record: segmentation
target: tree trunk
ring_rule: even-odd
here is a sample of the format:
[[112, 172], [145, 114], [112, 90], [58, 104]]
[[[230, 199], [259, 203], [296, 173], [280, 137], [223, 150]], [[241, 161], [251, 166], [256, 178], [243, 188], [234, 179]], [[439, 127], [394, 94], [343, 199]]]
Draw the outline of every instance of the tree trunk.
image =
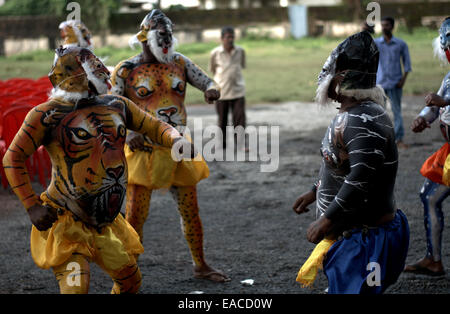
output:
[[5, 46], [5, 39], [2, 37], [0, 37], [0, 56], [4, 56], [6, 55]]
[[50, 50], [55, 50], [56, 48], [56, 38], [53, 36], [48, 36], [48, 46]]

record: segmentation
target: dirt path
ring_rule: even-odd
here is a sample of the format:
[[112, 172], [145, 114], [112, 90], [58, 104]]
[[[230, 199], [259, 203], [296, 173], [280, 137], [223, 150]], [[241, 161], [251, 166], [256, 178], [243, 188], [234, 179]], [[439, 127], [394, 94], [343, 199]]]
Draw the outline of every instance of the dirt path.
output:
[[[198, 194], [205, 234], [205, 248], [207, 260], [214, 266], [226, 272], [232, 279], [230, 283], [219, 284], [193, 279], [189, 251], [180, 230], [178, 213], [169, 193], [159, 192], [153, 194], [151, 211], [145, 227], [144, 245], [146, 250], [139, 260], [143, 276], [142, 293], [187, 293], [200, 290], [206, 293], [246, 293], [256, 294], [273, 293], [322, 293], [327, 286], [326, 277], [320, 272], [313, 289], [303, 289], [295, 281], [298, 269], [308, 256], [314, 246], [306, 240], [306, 229], [315, 216], [313, 211], [299, 217], [290, 209], [297, 196], [311, 186], [317, 174], [320, 162], [319, 147], [321, 139], [330, 120], [337, 111], [332, 107], [320, 110], [313, 104], [299, 103], [287, 103], [276, 105], [261, 105], [248, 108], [248, 125], [280, 125], [280, 161], [278, 171], [270, 173], [261, 173], [259, 162], [209, 162], [211, 176], [198, 185]], [[0, 293], [58, 293], [58, 288], [51, 271], [38, 269], [31, 259], [29, 247], [30, 223], [26, 214], [14, 195], [8, 191], [0, 190]], [[422, 207], [417, 194], [424, 180], [418, 171], [424, 160], [444, 143], [436, 124], [432, 129], [416, 136], [407, 129], [405, 141], [412, 146], [407, 150], [400, 151], [400, 161], [396, 189], [397, 205], [408, 215], [411, 231], [411, 243], [407, 263], [424, 256], [425, 246]], [[450, 275], [433, 279], [428, 277], [402, 274], [398, 282], [389, 289], [387, 293], [450, 293]], [[108, 293], [111, 287], [111, 281], [96, 265], [92, 265], [91, 293]], [[201, 118], [204, 126], [216, 124], [216, 118], [213, 107], [195, 106], [189, 108], [189, 120], [191, 124], [195, 118]], [[409, 127], [413, 118], [421, 109], [423, 97], [404, 97], [404, 112], [405, 126]], [[443, 237], [443, 260], [449, 273], [450, 251], [448, 225], [447, 221]], [[245, 279], [254, 279], [254, 286], [244, 286], [239, 282]]]

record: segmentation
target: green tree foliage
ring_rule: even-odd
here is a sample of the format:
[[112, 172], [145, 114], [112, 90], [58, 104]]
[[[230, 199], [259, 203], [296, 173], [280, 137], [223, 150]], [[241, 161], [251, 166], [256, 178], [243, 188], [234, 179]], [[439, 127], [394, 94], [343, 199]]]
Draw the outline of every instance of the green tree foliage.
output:
[[121, 0], [98, 0], [94, 1], [90, 0], [77, 0], [81, 7], [81, 19], [84, 21], [90, 21], [87, 24], [88, 28], [93, 31], [106, 31], [109, 27], [109, 21], [111, 13], [117, 12], [120, 7]]
[[66, 9], [69, 2], [78, 2], [81, 8], [81, 21], [89, 21], [87, 27], [93, 31], [106, 31], [109, 26], [109, 20], [110, 14], [117, 11], [120, 7], [122, 0], [75, 0], [77, 1], [69, 0], [8, 0], [4, 5], [0, 7], [0, 15], [5, 16], [45, 15], [50, 15], [59, 16], [63, 19], [71, 12]]
[[40, 1], [32, 0], [7, 0], [5, 4], [0, 7], [0, 15], [7, 16], [14, 16], [37, 15], [60, 15], [63, 11], [66, 5], [65, 0], [38, 0]]
[[364, 11], [366, 6], [365, 5], [363, 9], [364, 1], [362, 0], [345, 0], [343, 1], [344, 5], [345, 5], [350, 8], [353, 13], [353, 20], [356, 21], [361, 20], [363, 19]]

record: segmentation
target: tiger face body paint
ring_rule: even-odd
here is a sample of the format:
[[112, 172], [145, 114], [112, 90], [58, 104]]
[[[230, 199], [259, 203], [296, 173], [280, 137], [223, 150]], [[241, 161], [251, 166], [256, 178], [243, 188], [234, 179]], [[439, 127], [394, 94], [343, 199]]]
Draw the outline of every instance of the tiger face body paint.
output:
[[190, 60], [174, 51], [177, 42], [172, 33], [172, 22], [159, 10], [154, 10], [142, 20], [139, 32], [130, 40], [130, 45], [141, 43], [147, 45], [157, 62], [142, 62], [142, 54], [119, 64], [113, 76], [113, 83], [112, 94], [126, 95], [144, 110], [175, 127], [186, 126], [186, 111], [184, 105], [186, 83], [192, 77], [199, 76], [195, 79], [201, 81], [202, 85], [198, 86], [194, 80], [193, 85], [203, 90], [207, 84], [209, 88], [212, 82], [203, 71], [195, 66]]
[[[37, 201], [29, 183], [28, 173], [23, 172], [25, 159], [43, 143], [52, 160], [52, 178], [46, 193], [47, 197], [60, 207], [71, 211], [75, 216], [91, 226], [102, 227], [114, 220], [118, 214], [124, 199], [127, 181], [127, 165], [123, 148], [126, 135], [126, 128], [138, 129], [142, 131], [147, 127], [146, 136], [158, 142], [163, 146], [170, 147], [179, 134], [168, 125], [142, 112], [124, 98], [104, 95], [80, 101], [76, 105], [57, 98], [36, 107], [28, 114], [23, 126], [11, 145], [9, 152], [13, 155], [19, 155], [13, 160], [10, 155], [5, 156], [8, 177], [17, 194], [27, 209]], [[130, 122], [130, 105], [137, 116]]]
[[[126, 134], [126, 118], [124, 110], [125, 104], [118, 100], [106, 98], [96, 97], [89, 103], [84, 104], [84, 108], [74, 108], [70, 106], [57, 106], [46, 111], [43, 123], [53, 123], [55, 136], [49, 144], [47, 149], [55, 163], [52, 181], [47, 191], [47, 195], [56, 203], [68, 209], [88, 224], [101, 227], [113, 221], [120, 211], [125, 194], [127, 179], [127, 166], [123, 150]], [[65, 115], [60, 113], [66, 111]]]
[[186, 112], [184, 104], [186, 84], [185, 65], [181, 58], [177, 58], [177, 61], [169, 64], [143, 64], [139, 65], [131, 71], [126, 79], [125, 86], [125, 94], [142, 109], [151, 114], [175, 127], [186, 125]]
[[[160, 10], [154, 10], [144, 18], [139, 31], [130, 41], [130, 45], [140, 43], [143, 49], [142, 53], [118, 64], [113, 72], [111, 93], [128, 97], [142, 109], [161, 120], [182, 131], [186, 125], [187, 116], [184, 104], [187, 82], [192, 85], [206, 94], [212, 90], [218, 91], [216, 101], [220, 96], [219, 89], [216, 83], [188, 58], [174, 51], [175, 40], [172, 35], [172, 23]], [[182, 230], [189, 247], [194, 266], [194, 276], [218, 282], [229, 281], [228, 276], [210, 267], [205, 260], [203, 250], [203, 229], [199, 214], [196, 189], [196, 184], [209, 176], [209, 170], [205, 160], [183, 160], [179, 162], [173, 160], [169, 151], [144, 138], [146, 150], [132, 149], [129, 145], [125, 145], [125, 153], [129, 167], [129, 171], [126, 208], [126, 219], [138, 232], [142, 240], [144, 224], [148, 215], [153, 190], [170, 188], [176, 201], [183, 224]], [[130, 134], [135, 137], [140, 135]]]
[[[47, 102], [37, 106], [29, 112], [3, 159], [4, 169], [11, 187], [27, 210], [33, 225], [31, 235], [31, 254], [36, 264], [43, 269], [53, 268], [56, 275], [64, 276], [61, 267], [74, 259], [75, 255], [81, 255], [83, 260], [94, 261], [112, 277], [116, 283], [113, 292], [137, 292], [140, 284], [140, 276], [135, 257], [144, 252], [139, 237], [133, 228], [119, 213], [124, 200], [127, 182], [127, 164], [124, 152], [126, 129], [139, 132], [162, 147], [171, 148], [176, 140], [183, 139], [177, 130], [141, 110], [131, 101], [121, 96], [99, 95], [103, 85], [107, 84], [110, 76], [103, 64], [87, 48], [58, 48], [56, 60], [49, 77], [57, 92]], [[52, 173], [50, 185], [39, 197], [33, 189], [25, 165], [26, 159], [42, 145], [48, 151], [52, 164]], [[88, 290], [68, 287], [60, 282], [61, 293], [80, 293]], [[88, 287], [89, 276], [83, 276], [84, 288]], [[42, 225], [42, 220], [50, 220], [50, 226]], [[83, 273], [88, 273], [88, 269], [83, 269]], [[120, 281], [125, 277], [131, 280]]]

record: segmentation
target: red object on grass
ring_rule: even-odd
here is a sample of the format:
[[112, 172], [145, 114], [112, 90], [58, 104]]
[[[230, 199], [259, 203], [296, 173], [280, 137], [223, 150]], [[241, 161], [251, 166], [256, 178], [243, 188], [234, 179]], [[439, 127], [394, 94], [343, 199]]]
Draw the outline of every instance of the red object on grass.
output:
[[[20, 105], [22, 106], [13, 107], [6, 110], [3, 114], [3, 133], [2, 135], [5, 142], [7, 148], [10, 146], [16, 134], [20, 129], [25, 118], [27, 114], [33, 107], [32, 105]], [[34, 175], [30, 159], [26, 160], [26, 165], [32, 179]]]
[[8, 148], [21, 126], [28, 112], [33, 109], [33, 105], [18, 105], [20, 106], [11, 107], [5, 110], [3, 114], [3, 128], [4, 126], [3, 134], [3, 138]]
[[[16, 134], [20, 129], [25, 118], [28, 112], [36, 106], [47, 101], [51, 90], [53, 87], [48, 77], [44, 76], [36, 80], [25, 78], [15, 78], [3, 81], [0, 81], [0, 157], [3, 159], [4, 154], [14, 138]], [[35, 175], [38, 174], [38, 179], [42, 186], [46, 189], [46, 178], [51, 178], [51, 161], [47, 152], [43, 146], [40, 146], [31, 157], [25, 162], [32, 181]], [[8, 184], [0, 159], [0, 167], [1, 183], [5, 189]]]
[[[6, 148], [10, 146], [15, 136], [22, 126], [24, 120], [29, 111], [35, 107], [30, 104], [16, 104], [14, 103], [12, 107], [5, 111], [3, 115], [4, 131], [4, 140]], [[46, 178], [51, 178], [51, 162], [47, 152], [43, 146], [39, 146], [31, 157], [27, 159], [26, 164], [31, 180], [33, 181], [36, 174], [38, 175], [38, 179], [41, 185], [45, 188], [47, 187]]]
[[8, 182], [4, 170], [2, 162], [4, 154], [5, 154], [7, 148], [5, 143], [4, 141], [0, 139], [0, 156], [1, 160], [0, 169], [1, 183], [5, 190], [7, 188], [8, 184]]

